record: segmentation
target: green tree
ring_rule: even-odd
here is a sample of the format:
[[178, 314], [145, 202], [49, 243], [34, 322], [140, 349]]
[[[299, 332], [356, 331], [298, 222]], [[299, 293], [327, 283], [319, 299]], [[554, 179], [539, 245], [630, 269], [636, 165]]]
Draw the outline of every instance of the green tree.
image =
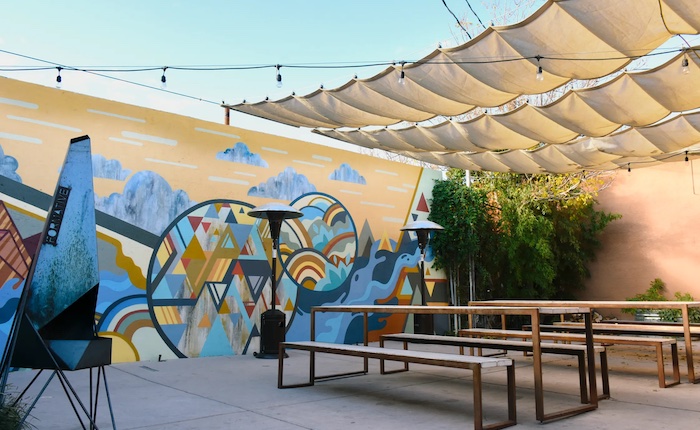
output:
[[[606, 185], [599, 174], [583, 173], [560, 175], [526, 175], [499, 173], [476, 173], [470, 187], [465, 183], [463, 174], [453, 171], [446, 180], [435, 182], [430, 219], [442, 225], [446, 230], [436, 235], [433, 245], [437, 266], [446, 269], [452, 281], [458, 280], [461, 292], [465, 289], [464, 281], [469, 279], [465, 273], [470, 267], [469, 262], [471, 258], [477, 298], [517, 298], [562, 299], [571, 298], [576, 290], [583, 288], [585, 280], [589, 275], [587, 264], [593, 260], [600, 245], [598, 236], [607, 225], [620, 216], [596, 210], [594, 206], [597, 192]], [[458, 276], [452, 274], [457, 269]]]
[[490, 238], [493, 227], [491, 218], [485, 210], [488, 204], [488, 195], [485, 190], [465, 186], [465, 171], [453, 169], [448, 172], [448, 179], [443, 181], [437, 181], [434, 187], [430, 219], [437, 222], [445, 228], [445, 234], [437, 234], [430, 243], [435, 252], [435, 264], [437, 268], [444, 268], [450, 277], [451, 283], [457, 287], [454, 291], [458, 297], [468, 297], [469, 276], [475, 263], [480, 261], [474, 257], [479, 255], [482, 249], [488, 248], [483, 242]]

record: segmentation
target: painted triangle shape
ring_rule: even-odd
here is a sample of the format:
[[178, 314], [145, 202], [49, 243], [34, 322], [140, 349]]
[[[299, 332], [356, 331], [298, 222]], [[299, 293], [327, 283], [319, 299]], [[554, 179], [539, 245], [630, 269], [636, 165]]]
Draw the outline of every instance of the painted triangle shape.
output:
[[255, 303], [253, 302], [245, 302], [244, 305], [245, 308], [249, 318], [251, 318], [255, 310]]
[[432, 281], [426, 281], [426, 287], [429, 296], [433, 296], [433, 292], [436, 284], [436, 282]]
[[235, 215], [233, 211], [229, 211], [225, 220], [226, 223], [229, 224], [236, 224], [237, 222], [236, 216]]
[[229, 226], [233, 235], [235, 239], [236, 244], [245, 244], [250, 233], [252, 229], [253, 225], [239, 224], [231, 224]]
[[227, 301], [225, 300], [223, 300], [220, 307], [219, 306], [218, 313], [221, 314], [230, 314], [231, 312], [230, 308]]
[[404, 277], [404, 279], [400, 293], [400, 295], [408, 296], [412, 296], [413, 290], [409, 281], [408, 277]]
[[180, 291], [184, 288], [184, 284], [186, 280], [186, 275], [182, 274], [167, 274], [163, 277], [163, 281], [167, 281], [168, 286], [171, 294], [171, 298], [177, 297], [179, 291]]
[[233, 355], [235, 354], [232, 348], [231, 343], [227, 336], [222, 324], [218, 317], [214, 323], [213, 323], [206, 340], [200, 352], [200, 357], [213, 356], [222, 356]]
[[216, 204], [212, 204], [210, 205], [209, 205], [206, 211], [205, 217], [207, 218], [218, 219], [218, 213], [217, 209]]
[[222, 283], [209, 282], [206, 284], [215, 306], [219, 310], [226, 296], [230, 284]]
[[202, 220], [202, 217], [196, 216], [187, 216], [188, 220], [193, 230], [196, 230]]
[[159, 326], [160, 328], [168, 339], [170, 340], [173, 345], [177, 346], [179, 343], [187, 327], [187, 324], [164, 324]]
[[393, 252], [393, 247], [386, 231], [384, 231], [380, 240], [378, 250], [383, 250]]
[[211, 322], [209, 317], [205, 314], [200, 321], [198, 325], [199, 328], [210, 328], [211, 326]]
[[167, 277], [164, 277], [152, 292], [150, 297], [153, 299], [171, 299], [176, 296], [174, 296], [169, 284]]
[[232, 270], [231, 273], [233, 275], [243, 276], [244, 275], [244, 271], [242, 269], [240, 262], [237, 261]]
[[235, 249], [236, 245], [232, 239], [232, 236], [227, 234], [224, 238], [224, 240], [220, 242], [220, 246], [221, 248], [230, 249]]
[[187, 246], [181, 258], [196, 259], [204, 259], [205, 255], [203, 250], [198, 240], [193, 239]]
[[418, 211], [425, 212], [429, 212], [429, 208], [426, 200], [424, 196], [424, 194], [421, 194], [416, 210]]

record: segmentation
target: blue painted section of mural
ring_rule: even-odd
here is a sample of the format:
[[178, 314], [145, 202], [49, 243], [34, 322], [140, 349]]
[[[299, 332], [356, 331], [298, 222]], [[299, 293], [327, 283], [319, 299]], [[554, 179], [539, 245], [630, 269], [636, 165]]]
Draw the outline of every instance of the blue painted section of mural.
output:
[[263, 167], [268, 167], [268, 163], [258, 154], [255, 154], [251, 152], [246, 144], [242, 142], [237, 142], [233, 148], [228, 148], [221, 152], [217, 153], [216, 158], [222, 160]]
[[22, 181], [21, 177], [16, 172], [19, 166], [17, 160], [13, 157], [5, 154], [3, 150], [2, 146], [0, 146], [0, 175], [7, 177], [13, 180], [21, 183]]
[[308, 181], [305, 175], [299, 174], [292, 167], [287, 167], [284, 171], [280, 173], [275, 177], [270, 178], [265, 182], [253, 187], [248, 191], [248, 195], [252, 196], [286, 200], [290, 200], [302, 194], [316, 191], [316, 187]]
[[20, 297], [23, 287], [24, 280], [16, 278], [10, 278], [0, 288], [0, 352], [4, 355], [15, 314], [19, 305]]
[[195, 204], [183, 190], [173, 190], [166, 180], [156, 173], [151, 171], [141, 171], [134, 174], [127, 182], [122, 193], [114, 193], [107, 197], [95, 197], [95, 204], [96, 209], [107, 213], [155, 234], [160, 234], [170, 223], [175, 217]]
[[352, 168], [348, 163], [342, 163], [340, 167], [333, 172], [329, 177], [329, 179], [339, 181], [355, 183], [359, 184], [366, 185], [366, 179], [357, 170]]

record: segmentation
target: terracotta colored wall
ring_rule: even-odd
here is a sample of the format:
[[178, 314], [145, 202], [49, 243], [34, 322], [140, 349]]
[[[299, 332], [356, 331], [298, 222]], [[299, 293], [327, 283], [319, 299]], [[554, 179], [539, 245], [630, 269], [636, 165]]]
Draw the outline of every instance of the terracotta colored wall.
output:
[[653, 279], [660, 278], [667, 284], [667, 297], [672, 298], [675, 291], [690, 292], [696, 299], [700, 299], [700, 229], [697, 224], [700, 207], [700, 161], [696, 160], [692, 162], [679, 162], [633, 170], [629, 173], [623, 170], [618, 173], [612, 186], [602, 192], [599, 197], [600, 209], [622, 214], [623, 218], [610, 224], [603, 235], [603, 248], [598, 254], [598, 259], [590, 267], [592, 274], [585, 291], [578, 296], [582, 299], [621, 300], [646, 290]]

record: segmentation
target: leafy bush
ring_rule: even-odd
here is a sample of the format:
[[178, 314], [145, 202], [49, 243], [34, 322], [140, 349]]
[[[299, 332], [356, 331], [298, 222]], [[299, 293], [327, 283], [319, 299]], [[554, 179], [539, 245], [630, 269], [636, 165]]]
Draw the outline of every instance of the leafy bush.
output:
[[[638, 294], [625, 300], [632, 301], [668, 301], [664, 294], [666, 287], [665, 283], [660, 278], [656, 278], [650, 283], [650, 287], [643, 293]], [[682, 313], [680, 309], [655, 309], [633, 308], [626, 308], [621, 311], [633, 315], [639, 312], [651, 312], [658, 313], [661, 321], [673, 322], [681, 319]], [[689, 308], [689, 318], [691, 323], [696, 323], [700, 322], [700, 308]], [[674, 295], [674, 300], [679, 301], [694, 301], [693, 296], [688, 293], [682, 294], [677, 291]]]
[[2, 403], [0, 406], [0, 430], [26, 430], [34, 428], [31, 424], [26, 421], [20, 426], [20, 423], [27, 413], [27, 405], [20, 400], [19, 402], [12, 394], [7, 393], [7, 384], [5, 387], [6, 391], [2, 394]]

